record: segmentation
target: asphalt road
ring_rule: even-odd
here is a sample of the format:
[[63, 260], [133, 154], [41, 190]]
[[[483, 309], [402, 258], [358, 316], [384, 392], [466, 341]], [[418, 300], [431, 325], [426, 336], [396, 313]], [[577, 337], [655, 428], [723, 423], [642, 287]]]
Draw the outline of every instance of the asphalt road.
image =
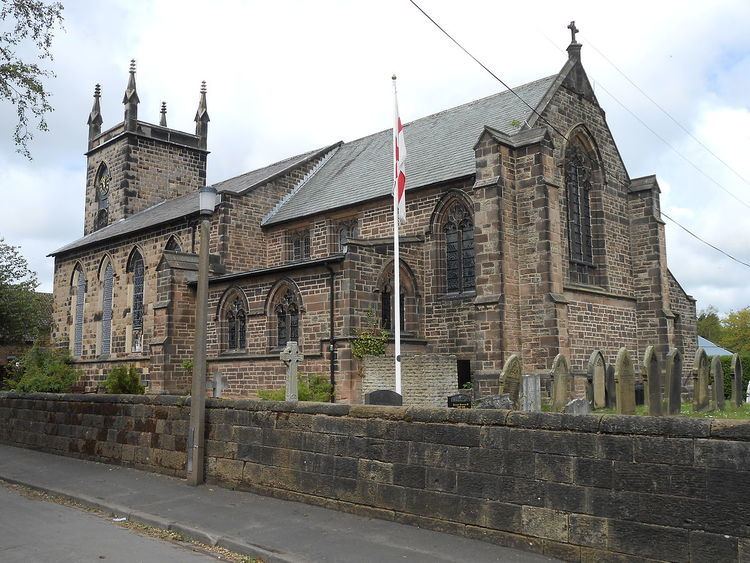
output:
[[157, 562], [162, 563], [215, 563], [217, 559], [201, 553], [193, 552], [190, 548], [144, 536], [119, 526], [91, 513], [45, 501], [26, 497], [0, 484], [0, 561], [7, 563], [86, 562], [109, 563]]

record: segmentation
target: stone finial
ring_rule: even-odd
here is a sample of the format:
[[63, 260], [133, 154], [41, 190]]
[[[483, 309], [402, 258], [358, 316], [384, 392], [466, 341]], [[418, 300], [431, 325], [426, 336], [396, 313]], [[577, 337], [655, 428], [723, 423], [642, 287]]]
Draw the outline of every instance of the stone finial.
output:
[[166, 102], [162, 101], [161, 105], [160, 116], [160, 120], [159, 125], [163, 127], [167, 127], [167, 123], [166, 116], [167, 111]]
[[575, 21], [571, 21], [567, 27], [571, 33], [571, 42], [567, 49], [569, 55], [569, 59], [579, 61], [580, 59], [581, 48], [581, 44], [577, 42], [576, 35], [579, 31], [575, 24]]
[[95, 84], [94, 99], [93, 106], [87, 121], [89, 128], [89, 141], [90, 141], [101, 133], [101, 127], [103, 120], [101, 114], [100, 103], [101, 89], [100, 84]]
[[205, 149], [207, 145], [207, 133], [208, 123], [210, 120], [207, 110], [206, 93], [206, 82], [202, 81], [201, 85], [199, 105], [194, 119], [196, 126], [196, 134], [199, 138], [200, 143], [199, 147]]
[[136, 67], [136, 63], [133, 58], [130, 63], [129, 76], [128, 84], [125, 91], [123, 99], [123, 103], [125, 106], [125, 115], [124, 119], [127, 130], [134, 131], [137, 125], [137, 108], [140, 101], [137, 93], [135, 77]]

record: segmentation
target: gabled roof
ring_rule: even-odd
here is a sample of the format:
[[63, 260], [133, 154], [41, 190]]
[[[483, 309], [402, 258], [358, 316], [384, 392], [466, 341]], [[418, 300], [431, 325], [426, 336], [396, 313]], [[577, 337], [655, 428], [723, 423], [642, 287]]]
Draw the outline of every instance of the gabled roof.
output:
[[[475, 173], [474, 144], [486, 125], [508, 136], [517, 134], [533, 112], [509, 90], [407, 123], [404, 127], [407, 153], [407, 191]], [[392, 130], [389, 129], [342, 145], [337, 152], [298, 192], [281, 206], [264, 224], [271, 225], [389, 195], [392, 183]], [[513, 89], [525, 102], [534, 108], [540, 103], [557, 76], [553, 75]]]

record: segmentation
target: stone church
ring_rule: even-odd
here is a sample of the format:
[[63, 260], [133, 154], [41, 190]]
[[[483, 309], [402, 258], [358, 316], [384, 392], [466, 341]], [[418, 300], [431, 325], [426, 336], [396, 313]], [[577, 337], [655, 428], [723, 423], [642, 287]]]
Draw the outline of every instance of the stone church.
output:
[[[581, 62], [581, 45], [573, 39], [560, 73], [502, 92], [416, 120], [404, 126], [407, 148], [407, 222], [401, 230], [401, 295], [393, 296], [391, 165], [393, 160], [390, 129], [350, 142], [336, 142], [214, 184], [219, 194], [211, 222], [208, 347], [208, 374], [225, 380], [225, 396], [254, 396], [258, 390], [283, 387], [285, 369], [278, 354], [288, 341], [297, 340], [304, 357], [300, 372], [322, 374], [334, 381], [336, 401], [362, 402], [362, 366], [352, 354], [351, 341], [373, 321], [390, 329], [394, 306], [402, 311], [403, 353], [454, 356], [457, 387], [470, 381], [479, 395], [497, 391], [504, 361], [514, 352], [521, 356], [525, 373], [547, 372], [558, 352], [570, 357], [573, 373], [583, 373], [591, 351], [600, 348], [610, 363], [621, 345], [639, 358], [650, 343], [661, 353], [678, 346], [689, 359], [696, 349], [696, 305], [668, 269], [656, 176], [630, 178]], [[208, 118], [205, 84], [201, 90], [194, 134], [168, 128], [164, 106], [159, 125], [138, 120], [139, 101], [133, 62], [124, 96], [124, 121], [102, 132], [98, 85], [89, 119], [84, 236], [54, 252], [54, 342], [68, 349], [85, 375], [85, 388], [92, 391], [115, 365], [135, 365], [151, 393], [185, 393], [192, 375], [185, 363], [192, 356], [197, 270], [198, 189], [206, 184]]]

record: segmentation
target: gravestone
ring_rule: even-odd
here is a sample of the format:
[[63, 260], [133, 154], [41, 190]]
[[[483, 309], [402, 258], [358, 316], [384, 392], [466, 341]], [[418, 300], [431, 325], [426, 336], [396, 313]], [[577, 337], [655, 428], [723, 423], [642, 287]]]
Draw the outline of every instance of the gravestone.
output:
[[680, 413], [681, 407], [681, 394], [682, 386], [681, 382], [682, 372], [682, 356], [679, 350], [673, 348], [667, 356], [666, 369], [666, 386], [665, 384], [667, 405], [666, 410], [668, 415], [676, 415]]
[[635, 374], [632, 361], [629, 353], [625, 347], [621, 347], [618, 352], [615, 364], [615, 371], [614, 375], [617, 399], [616, 404], [616, 413], [630, 415], [635, 414]]
[[518, 406], [521, 383], [522, 370], [521, 361], [518, 355], [513, 354], [507, 360], [503, 368], [503, 384], [501, 393], [508, 394], [515, 407]]
[[645, 402], [647, 406], [647, 413], [651, 416], [662, 416], [661, 379], [661, 366], [654, 346], [648, 346], [645, 351], [642, 371], [644, 382]]
[[606, 408], [616, 408], [616, 395], [615, 372], [614, 365], [608, 365], [606, 369], [605, 382], [605, 388]]
[[553, 402], [552, 407], [553, 411], [558, 412], [562, 411], [569, 400], [570, 376], [570, 371], [568, 361], [564, 355], [558, 354], [555, 358], [552, 366], [551, 375], [553, 382]]
[[523, 376], [522, 379], [521, 404], [520, 406], [522, 411], [533, 412], [541, 412], [542, 403], [541, 390], [541, 385], [540, 376], [537, 374]]
[[710, 407], [709, 402], [709, 363], [707, 354], [703, 348], [701, 346], [696, 350], [693, 367], [693, 407], [696, 412], [706, 410]]
[[588, 363], [587, 376], [589, 383], [593, 389], [593, 408], [604, 408], [607, 406], [606, 399], [606, 364], [602, 350], [595, 350], [591, 355]]
[[732, 357], [731, 364], [733, 378], [732, 379], [732, 390], [731, 395], [732, 404], [735, 408], [739, 408], [742, 404], [743, 400], [742, 386], [743, 380], [743, 373], [742, 364], [739, 355], [735, 353]]
[[492, 395], [480, 398], [472, 402], [472, 408], [479, 409], [496, 409], [513, 410], [515, 407], [513, 402], [508, 394], [501, 394], [499, 395]]
[[401, 406], [403, 403], [403, 396], [391, 390], [378, 390], [365, 394], [365, 405]]
[[713, 356], [711, 362], [711, 373], [713, 377], [713, 383], [711, 388], [712, 396], [711, 400], [713, 408], [720, 410], [724, 410], [725, 403], [724, 390], [724, 379], [723, 370], [720, 356]]
[[589, 402], [585, 399], [581, 398], [577, 398], [572, 400], [567, 403], [563, 409], [563, 412], [569, 414], [574, 414], [578, 415], [585, 414], [589, 414], [591, 411], [591, 406]]
[[471, 408], [472, 398], [469, 394], [459, 393], [447, 397], [447, 404], [448, 408]]
[[748, 382], [748, 385], [746, 391], [746, 397], [745, 399], [747, 403], [750, 403], [750, 382]]
[[284, 362], [287, 367], [285, 401], [298, 401], [298, 383], [297, 372], [298, 364], [304, 360], [304, 355], [299, 352], [297, 342], [293, 341], [289, 341], [280, 355], [280, 359]]

